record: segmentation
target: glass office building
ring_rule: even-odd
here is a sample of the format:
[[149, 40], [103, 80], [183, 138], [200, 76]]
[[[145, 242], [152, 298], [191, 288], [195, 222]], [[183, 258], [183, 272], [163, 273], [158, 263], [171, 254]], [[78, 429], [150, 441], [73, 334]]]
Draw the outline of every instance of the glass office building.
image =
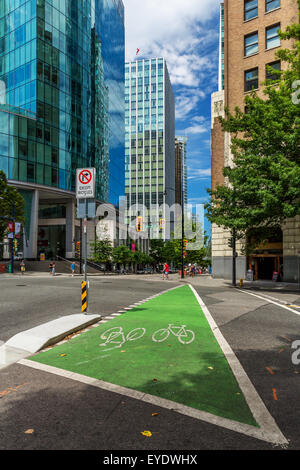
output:
[[[74, 251], [69, 240], [76, 238], [74, 198], [76, 168], [96, 167], [97, 200], [116, 203], [119, 196], [124, 194], [124, 126], [119, 124], [124, 121], [124, 10], [122, 0], [0, 0], [0, 107], [1, 111], [0, 148], [0, 169], [4, 170], [10, 182], [26, 193], [29, 213], [35, 206], [35, 216], [31, 218], [31, 223], [38, 221], [42, 206], [48, 206], [50, 197], [52, 205], [65, 205], [66, 218], [60, 217], [61, 224], [65, 226], [66, 233], [71, 230], [71, 236], [66, 234], [65, 247], [59, 251], [70, 254]], [[30, 257], [36, 257], [39, 251], [34, 248], [38, 241], [32, 235], [32, 225], [28, 235], [33, 243]], [[70, 211], [66, 208], [69, 203], [74, 208]]]
[[166, 216], [159, 207], [165, 203], [171, 206], [175, 203], [175, 109], [173, 92], [166, 63], [162, 57], [148, 60], [138, 60], [125, 65], [125, 175], [126, 193], [128, 206], [141, 205], [149, 212], [152, 222], [152, 226], [159, 223], [160, 219]]

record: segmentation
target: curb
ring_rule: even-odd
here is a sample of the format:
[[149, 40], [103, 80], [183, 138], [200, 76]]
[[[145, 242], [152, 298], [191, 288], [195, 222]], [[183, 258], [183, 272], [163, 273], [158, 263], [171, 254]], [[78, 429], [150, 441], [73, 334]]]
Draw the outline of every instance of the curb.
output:
[[0, 369], [16, 362], [20, 358], [24, 358], [35, 353], [44, 348], [55, 344], [63, 339], [67, 336], [83, 329], [93, 324], [98, 322], [102, 319], [102, 315], [96, 315], [90, 314], [86, 315], [82, 314], [74, 314], [59, 318], [36, 327], [19, 333], [8, 340], [5, 344], [0, 347]]

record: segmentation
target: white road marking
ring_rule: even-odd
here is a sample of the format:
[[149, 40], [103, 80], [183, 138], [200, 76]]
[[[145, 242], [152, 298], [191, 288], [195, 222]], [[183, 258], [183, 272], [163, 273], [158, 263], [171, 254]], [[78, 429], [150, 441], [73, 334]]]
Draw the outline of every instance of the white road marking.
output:
[[[255, 428], [250, 435], [259, 439], [281, 445], [287, 445], [288, 442], [278, 427], [275, 421], [267, 409], [242, 366], [228, 343], [222, 334], [218, 326], [215, 322], [208, 309], [193, 286], [189, 285], [191, 289], [194, 293], [209, 323], [214, 335], [226, 358], [243, 393], [250, 409], [256, 421], [260, 427], [259, 429]], [[244, 425], [240, 427], [240, 433], [248, 434]], [[237, 431], [240, 423], [236, 423], [236, 429]]]
[[264, 297], [261, 295], [256, 294], [248, 292], [247, 291], [238, 289], [238, 291], [243, 293], [246, 294], [251, 295], [258, 298], [266, 301], [267, 302], [274, 304], [291, 312], [297, 314], [295, 315], [300, 315], [300, 312], [293, 309], [285, 305], [279, 303], [273, 300], [272, 300], [268, 297]]

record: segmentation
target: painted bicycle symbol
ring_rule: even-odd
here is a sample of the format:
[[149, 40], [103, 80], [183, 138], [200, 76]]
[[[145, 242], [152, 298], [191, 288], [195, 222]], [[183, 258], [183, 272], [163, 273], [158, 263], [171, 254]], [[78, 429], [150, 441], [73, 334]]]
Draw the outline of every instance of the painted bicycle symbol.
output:
[[114, 345], [114, 346], [104, 350], [106, 351], [113, 350], [111, 349], [121, 348], [126, 341], [134, 341], [139, 339], [143, 337], [146, 331], [146, 328], [137, 328], [131, 331], [125, 336], [124, 332], [122, 327], [114, 327], [102, 333], [101, 339], [106, 341], [98, 346], [104, 347], [108, 345]]
[[195, 333], [191, 330], [185, 329], [185, 325], [178, 326], [171, 324], [169, 324], [168, 328], [166, 328], [160, 329], [153, 333], [152, 338], [153, 342], [162, 342], [166, 340], [169, 336], [171, 332], [182, 344], [189, 344], [194, 341], [195, 337]]

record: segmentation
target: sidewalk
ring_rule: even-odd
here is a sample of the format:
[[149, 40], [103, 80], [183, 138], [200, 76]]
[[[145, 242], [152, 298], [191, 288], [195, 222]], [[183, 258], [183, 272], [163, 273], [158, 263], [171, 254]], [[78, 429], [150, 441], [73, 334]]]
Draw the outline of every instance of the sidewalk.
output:
[[[252, 282], [243, 280], [243, 284], [242, 288], [245, 289], [276, 291], [294, 292], [295, 293], [300, 292], [298, 283], [294, 283], [276, 282], [264, 280], [252, 281]], [[187, 277], [183, 280], [179, 278], [180, 282], [188, 282], [193, 285], [207, 287], [225, 287], [233, 288], [231, 280], [220, 279], [214, 278], [208, 275], [199, 275], [195, 277]], [[240, 285], [239, 280], [237, 280], [236, 285], [237, 288], [241, 288]]]

